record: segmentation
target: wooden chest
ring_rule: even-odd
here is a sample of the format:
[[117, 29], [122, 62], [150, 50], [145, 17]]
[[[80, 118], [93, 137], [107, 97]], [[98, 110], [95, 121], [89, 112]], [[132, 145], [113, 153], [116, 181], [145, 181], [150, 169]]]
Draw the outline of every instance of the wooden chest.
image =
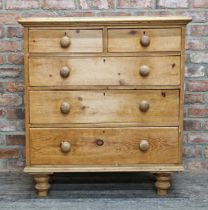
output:
[[81, 172], [146, 171], [156, 174], [156, 186], [158, 195], [165, 195], [170, 185], [170, 176], [171, 172], [183, 170], [182, 159], [184, 88], [183, 78], [184, 72], [185, 28], [190, 19], [186, 17], [96, 17], [92, 18], [26, 18], [19, 21], [24, 27], [25, 70], [26, 150], [26, 164], [25, 171], [34, 175], [39, 196], [46, 196], [50, 185], [48, 183], [50, 175], [57, 172]]

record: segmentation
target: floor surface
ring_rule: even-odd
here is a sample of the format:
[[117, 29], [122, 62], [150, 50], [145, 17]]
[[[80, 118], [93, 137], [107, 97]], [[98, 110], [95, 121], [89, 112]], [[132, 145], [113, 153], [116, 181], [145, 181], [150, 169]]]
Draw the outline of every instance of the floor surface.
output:
[[152, 174], [144, 173], [82, 173], [60, 174], [55, 174], [53, 183], [48, 197], [43, 199], [38, 198], [34, 189], [34, 183], [31, 175], [23, 173], [0, 173], [0, 210], [46, 210], [44, 209], [53, 210], [108, 210], [182, 210], [208, 210], [208, 172], [204, 172], [192, 173], [186, 172], [184, 173], [173, 174], [171, 179], [172, 185], [167, 197], [161, 198], [156, 195], [154, 185], [154, 177]]

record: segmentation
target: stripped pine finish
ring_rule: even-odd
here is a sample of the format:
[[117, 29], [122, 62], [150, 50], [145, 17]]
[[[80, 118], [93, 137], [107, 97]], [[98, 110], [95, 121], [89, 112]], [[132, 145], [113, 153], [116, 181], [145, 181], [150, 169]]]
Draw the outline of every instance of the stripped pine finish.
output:
[[[143, 28], [145, 29], [109, 29], [108, 32], [108, 51], [111, 52], [123, 52], [154, 51], [180, 51], [181, 49], [181, 28], [170, 29], [149, 29]], [[147, 47], [140, 45], [140, 40], [142, 36], [146, 36], [151, 37], [150, 43], [149, 47]]]
[[[47, 124], [50, 123], [111, 123], [109, 122], [118, 123], [134, 123], [138, 122], [142, 123], [155, 122], [153, 123], [167, 122], [178, 122], [179, 118], [178, 114], [179, 98], [179, 94], [178, 90], [125, 90], [118, 91], [114, 90], [109, 91], [29, 91], [30, 109], [30, 123], [34, 124], [43, 123]], [[140, 105], [145, 101], [150, 107], [146, 110], [140, 110]], [[68, 112], [64, 113], [61, 111], [62, 105], [68, 105]]]
[[[164, 164], [173, 163], [178, 163], [178, 128], [160, 128], [146, 127], [144, 128], [127, 128], [121, 129], [115, 128], [97, 129], [99, 128], [89, 129], [78, 128], [76, 129], [46, 129], [34, 128], [30, 129], [31, 147], [31, 164], [36, 165], [48, 165], [52, 164], [65, 165], [69, 164], [74, 165], [118, 165], [122, 166], [122, 165], [146, 163], [166, 163]], [[66, 139], [70, 144], [70, 151], [67, 153], [63, 153], [60, 148], [62, 143]], [[147, 151], [138, 150], [142, 145], [142, 139], [148, 139], [149, 147]]]
[[47, 196], [50, 186], [49, 181], [54, 173], [65, 172], [145, 172], [155, 173], [156, 180], [155, 184], [158, 195], [165, 196], [170, 186], [170, 173], [183, 170], [182, 159], [183, 115], [184, 96], [183, 85], [185, 42], [185, 26], [191, 19], [187, 17], [94, 17], [84, 18], [74, 17], [72, 18], [26, 18], [19, 21], [24, 27], [25, 41], [25, 69], [26, 163], [24, 171], [33, 174], [36, 182], [35, 187], [39, 196], [43, 197]]
[[[29, 33], [29, 52], [34, 53], [38, 53], [38, 52], [42, 53], [57, 52], [74, 52], [72, 53], [81, 52], [102, 52], [103, 50], [102, 30], [82, 30], [76, 29], [78, 30], [31, 30]], [[60, 39], [65, 36], [70, 38], [70, 43], [69, 41], [70, 48], [66, 47], [61, 47], [60, 44]]]
[[[29, 59], [30, 86], [60, 86], [75, 85], [80, 86], [84, 85], [88, 86], [93, 85], [100, 85], [129, 86], [136, 85], [140, 86], [147, 85], [180, 85], [180, 56], [158, 56], [160, 57], [153, 56], [149, 57], [145, 56], [145, 57], [78, 57], [33, 57]], [[68, 74], [63, 78], [61, 75], [64, 66]], [[145, 72], [145, 66], [148, 72]], [[146, 75], [142, 74], [146, 73]]]

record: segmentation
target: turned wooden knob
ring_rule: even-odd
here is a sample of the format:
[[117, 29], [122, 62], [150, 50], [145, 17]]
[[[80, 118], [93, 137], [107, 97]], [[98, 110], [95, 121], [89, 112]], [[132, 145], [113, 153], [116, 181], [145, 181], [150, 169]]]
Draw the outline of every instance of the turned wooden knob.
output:
[[150, 106], [148, 101], [144, 100], [140, 102], [139, 107], [140, 111], [145, 112], [147, 112], [148, 111]]
[[70, 72], [70, 71], [69, 67], [65, 66], [63, 66], [60, 70], [60, 76], [63, 78], [67, 78], [69, 76]]
[[71, 42], [69, 37], [66, 35], [62, 37], [60, 41], [60, 44], [62, 48], [66, 48], [70, 46]]
[[71, 148], [71, 144], [67, 141], [62, 141], [60, 145], [61, 151], [65, 153], [68, 153], [69, 152]]
[[146, 140], [141, 140], [139, 144], [139, 149], [142, 151], [147, 151], [149, 148], [149, 142]]
[[150, 70], [149, 66], [145, 65], [143, 65], [140, 67], [140, 71], [139, 71], [141, 76], [145, 77], [149, 75], [150, 71]]
[[143, 35], [140, 40], [140, 44], [144, 47], [148, 47], [150, 43], [150, 37], [146, 35]]
[[64, 114], [65, 114], [69, 113], [70, 109], [70, 105], [66, 102], [63, 102], [60, 107], [60, 111]]

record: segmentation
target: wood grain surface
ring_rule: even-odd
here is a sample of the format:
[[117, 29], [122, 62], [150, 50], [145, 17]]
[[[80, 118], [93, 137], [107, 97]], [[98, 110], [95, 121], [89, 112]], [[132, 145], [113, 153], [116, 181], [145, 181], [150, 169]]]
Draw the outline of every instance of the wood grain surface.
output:
[[[178, 163], [178, 127], [160, 128], [144, 127], [146, 128], [122, 128], [88, 129], [87, 128], [79, 129], [74, 128], [70, 129], [48, 129], [34, 128], [30, 129], [31, 147], [30, 146], [31, 164], [82, 164], [116, 165], [129, 164], [152, 163], [161, 163], [165, 164], [170, 163]], [[145, 138], [149, 143], [151, 148], [144, 152], [139, 150], [139, 142]], [[61, 141], [68, 141], [71, 145], [71, 150], [67, 153], [63, 153], [60, 148]], [[96, 142], [99, 138], [105, 142], [102, 146], [98, 146]]]
[[[53, 57], [49, 57], [31, 57], [29, 60], [29, 73], [30, 77], [29, 80], [31, 86], [68, 86], [76, 85], [80, 86], [87, 85], [85, 86], [95, 85], [102, 86], [100, 85], [122, 86], [141, 85], [139, 86], [148, 85], [180, 85], [180, 56], [161, 56], [119, 57]], [[140, 75], [140, 68], [144, 65], [149, 67], [150, 71], [149, 75], [144, 77]], [[60, 70], [65, 66], [69, 68], [70, 72], [69, 76], [63, 79], [60, 75]]]
[[[30, 91], [29, 95], [30, 105], [30, 123], [38, 124], [39, 123], [128, 123], [143, 122], [141, 123], [150, 122], [154, 123], [167, 122], [178, 122], [179, 118], [179, 90], [117, 90], [108, 91]], [[68, 114], [61, 114], [60, 107], [63, 102], [70, 104], [70, 110]], [[144, 99], [149, 103], [150, 109], [146, 112], [140, 111], [139, 106]]]
[[[133, 29], [129, 28], [131, 29], [109, 29], [108, 32], [108, 51], [111, 52], [123, 52], [154, 51], [180, 51], [181, 49], [181, 28], [177, 28], [173, 29], [169, 28], [165, 29]], [[142, 47], [140, 43], [140, 40], [143, 35], [147, 35], [150, 39], [150, 43], [148, 47]]]
[[164, 17], [158, 16], [150, 17], [152, 16], [114, 16], [112, 17], [59, 17], [33, 17], [21, 18], [18, 22], [25, 26], [35, 27], [42, 26], [40, 27], [47, 26], [51, 27], [54, 26], [60, 27], [69, 26], [74, 26], [79, 27], [85, 25], [83, 26], [102, 25], [100, 26], [106, 25], [110, 26], [113, 25], [118, 27], [119, 26], [137, 25], [142, 26], [147, 26], [145, 25], [151, 26], [156, 25], [157, 27], [161, 25], [164, 27], [164, 26], [179, 25], [184, 25], [191, 21], [191, 18], [186, 16], [168, 16]]
[[[48, 29], [50, 30], [30, 30], [29, 35], [29, 51], [35, 53], [42, 52], [46, 53], [51, 52], [86, 52], [84, 53], [91, 52], [102, 52], [103, 50], [102, 29], [92, 30], [78, 30], [80, 29], [74, 30], [52, 30]], [[69, 47], [67, 48], [63, 48], [60, 46], [60, 42], [61, 38], [66, 35], [70, 38], [71, 43]]]

